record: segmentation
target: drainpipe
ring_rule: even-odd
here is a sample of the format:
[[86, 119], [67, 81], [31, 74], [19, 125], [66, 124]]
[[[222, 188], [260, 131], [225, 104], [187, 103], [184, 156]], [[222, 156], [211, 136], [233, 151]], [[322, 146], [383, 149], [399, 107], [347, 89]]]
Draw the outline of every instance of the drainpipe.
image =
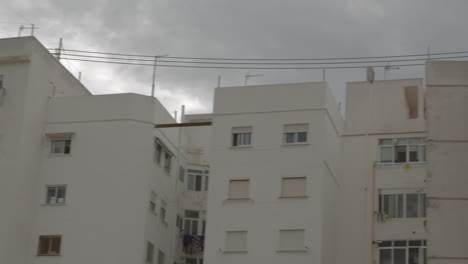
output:
[[376, 190], [376, 166], [377, 162], [373, 160], [372, 165], [372, 169], [371, 178], [372, 176], [371, 183], [372, 189], [371, 194], [372, 192], [371, 205], [371, 262], [369, 263], [373, 264], [376, 262], [375, 255], [376, 248], [375, 237], [375, 214], [376, 208], [375, 210]]

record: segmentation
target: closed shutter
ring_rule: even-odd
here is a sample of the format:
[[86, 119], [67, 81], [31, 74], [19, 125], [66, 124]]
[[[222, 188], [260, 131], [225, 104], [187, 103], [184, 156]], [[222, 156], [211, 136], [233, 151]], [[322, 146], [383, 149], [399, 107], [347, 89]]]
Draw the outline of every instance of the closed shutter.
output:
[[279, 239], [279, 246], [280, 250], [303, 250], [305, 249], [304, 242], [305, 238], [304, 234], [304, 230], [303, 229], [301, 230], [280, 230]]
[[282, 191], [281, 196], [284, 197], [301, 197], [306, 196], [306, 177], [295, 177], [293, 178], [283, 178], [282, 181]]
[[229, 199], [244, 199], [249, 198], [249, 180], [231, 180], [229, 183]]
[[308, 130], [308, 124], [289, 124], [284, 126], [284, 133], [290, 133], [307, 132]]
[[230, 231], [226, 232], [226, 251], [246, 251], [247, 247], [247, 231]]

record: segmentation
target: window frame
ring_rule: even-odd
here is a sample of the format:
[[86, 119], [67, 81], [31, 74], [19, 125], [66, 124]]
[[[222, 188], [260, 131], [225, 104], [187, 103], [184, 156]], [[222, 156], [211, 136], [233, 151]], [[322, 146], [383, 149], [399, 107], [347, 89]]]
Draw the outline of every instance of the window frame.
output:
[[[200, 211], [194, 210], [185, 210], [184, 213], [184, 222], [183, 220], [184, 225], [183, 228], [185, 236], [186, 235], [199, 235], [201, 234], [200, 223], [201, 225]], [[196, 212], [198, 217], [196, 218], [187, 216], [187, 212]], [[196, 230], [194, 232], [194, 226], [196, 226]]]
[[[381, 241], [377, 245], [377, 256], [376, 263], [380, 264], [380, 260], [381, 251], [386, 250], [390, 250], [391, 257], [390, 260], [390, 264], [396, 264], [395, 262], [394, 255], [395, 249], [405, 249], [405, 263], [409, 263], [409, 253], [410, 249], [418, 249], [418, 253], [419, 259], [418, 263], [423, 264], [427, 264], [427, 241], [419, 239], [410, 239], [412, 240], [404, 239], [400, 240], [389, 240]], [[420, 242], [419, 246], [410, 245], [411, 242]], [[396, 242], [400, 243], [404, 242], [405, 244], [404, 246], [400, 245], [396, 245]], [[384, 243], [390, 243], [390, 246], [380, 246]]]
[[241, 126], [237, 127], [232, 127], [231, 132], [231, 140], [230, 147], [235, 148], [252, 147], [253, 135], [253, 127], [251, 126]]
[[[380, 166], [391, 165], [417, 164], [425, 164], [427, 161], [427, 142], [425, 137], [407, 137], [403, 138], [383, 138], [379, 139], [378, 146], [378, 163]], [[405, 147], [405, 162], [396, 162], [396, 147]], [[382, 149], [387, 148], [391, 149], [390, 153], [391, 157], [391, 161], [387, 162], [382, 162]], [[411, 147], [417, 147], [417, 151], [418, 155], [423, 161], [411, 161]], [[419, 140], [423, 143], [410, 143], [411, 140]], [[390, 140], [393, 142], [390, 144], [382, 142]], [[406, 143], [399, 143], [399, 141], [406, 141]]]
[[[49, 154], [52, 155], [71, 155], [72, 143], [72, 139], [70, 138], [67, 139], [63, 138], [51, 138], [50, 141], [50, 150]], [[59, 152], [55, 152], [56, 149], [58, 149], [54, 146], [59, 143], [62, 142], [63, 142], [63, 146], [60, 146], [61, 151]]]
[[[67, 185], [63, 184], [58, 184], [60, 185], [46, 185], [45, 188], [45, 205], [66, 205], [67, 189]], [[55, 201], [54, 203], [50, 203], [49, 193], [49, 189], [54, 189]], [[64, 191], [63, 202], [59, 202], [58, 199], [59, 199], [58, 195], [59, 189], [61, 189], [62, 187]]]
[[[278, 247], [277, 251], [280, 252], [299, 252], [306, 251], [306, 230], [304, 229], [298, 228], [300, 229], [280, 229], [278, 232]], [[296, 248], [290, 247], [292, 248], [282, 248], [281, 245], [281, 236], [282, 232], [289, 232], [301, 231], [302, 233], [302, 246]]]
[[160, 221], [166, 225], [168, 225], [167, 218], [167, 202], [166, 202], [163, 200], [161, 200], [160, 211], [159, 209], [160, 213]]
[[154, 250], [155, 248], [153, 243], [149, 241], [147, 241], [146, 254], [145, 259], [145, 263], [150, 263], [152, 264], [154, 261]]
[[[305, 145], [309, 144], [309, 123], [299, 123], [295, 124], [284, 124], [283, 127], [283, 137], [282, 144], [286, 146], [293, 145]], [[299, 141], [300, 137], [300, 133], [305, 135], [305, 141]], [[297, 128], [295, 129], [291, 128], [294, 126], [302, 126], [305, 128], [301, 129]], [[289, 135], [291, 135], [293, 140], [293, 141], [289, 142]], [[294, 131], [289, 131], [289, 130], [293, 130]]]
[[[248, 252], [248, 231], [246, 230], [229, 230], [225, 232], [225, 239], [224, 252], [239, 253]], [[241, 249], [228, 249], [228, 241], [229, 235], [227, 235], [231, 233], [240, 233], [245, 234], [245, 248]]]
[[149, 211], [154, 214], [156, 215], [157, 213], [157, 193], [155, 191], [151, 190], [150, 192], [149, 207]]
[[[293, 198], [306, 198], [308, 197], [308, 193], [307, 182], [308, 181], [307, 176], [288, 176], [286, 177], [282, 177], [281, 179], [280, 198], [286, 198], [284, 199]], [[304, 179], [304, 194], [302, 195], [286, 196], [284, 193], [284, 181], [290, 179], [292, 180], [297, 179]]]
[[[405, 219], [422, 218], [426, 218], [427, 194], [424, 192], [407, 192], [401, 193], [378, 193], [378, 206], [379, 204], [378, 211], [379, 215], [387, 215], [393, 219]], [[416, 203], [417, 209], [417, 217], [408, 217], [407, 215], [408, 211], [408, 207], [407, 198], [408, 195], [417, 195], [417, 199]], [[393, 216], [386, 213], [385, 202], [385, 196], [394, 196], [394, 203], [395, 207], [394, 210], [398, 215], [400, 211], [403, 214], [400, 216]], [[402, 207], [403, 208], [399, 208], [400, 204], [399, 201], [401, 196], [403, 200], [401, 203]]]
[[[234, 178], [228, 180], [228, 187], [227, 200], [250, 200], [251, 198], [251, 189], [250, 185], [251, 183], [250, 178]], [[232, 196], [231, 191], [231, 183], [234, 182], [240, 182], [242, 181], [246, 181], [247, 183], [247, 197], [240, 197], [236, 198]]]
[[[38, 239], [38, 243], [37, 256], [61, 256], [62, 246], [62, 235], [40, 235]], [[58, 239], [59, 242], [58, 251], [57, 253], [51, 253], [52, 251], [53, 241], [54, 239]], [[41, 253], [43, 239], [47, 239], [48, 247], [47, 245], [48, 249], [47, 253]]]
[[[187, 178], [187, 184], [184, 185], [187, 191], [201, 192], [205, 192], [208, 191], [208, 187], [209, 175], [205, 169], [205, 171], [201, 170], [194, 170], [188, 169], [186, 174]], [[197, 185], [197, 179], [199, 179], [199, 185]]]

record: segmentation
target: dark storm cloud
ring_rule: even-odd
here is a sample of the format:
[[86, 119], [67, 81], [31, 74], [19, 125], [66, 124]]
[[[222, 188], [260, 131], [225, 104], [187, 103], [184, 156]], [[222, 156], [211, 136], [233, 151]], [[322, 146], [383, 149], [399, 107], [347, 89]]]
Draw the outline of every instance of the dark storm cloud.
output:
[[[15, 20], [25, 18], [39, 25], [38, 38], [45, 42], [57, 42], [58, 37], [63, 37], [67, 48], [90, 49], [117, 52], [160, 55], [207, 57], [290, 58], [369, 56], [415, 53], [424, 53], [429, 43], [433, 52], [441, 51], [464, 50], [468, 41], [467, 19], [465, 13], [468, 7], [468, 1], [447, 1], [425, 0], [406, 1], [348, 0], [325, 1], [243, 0], [230, 1], [210, 0], [125, 1], [121, 0], [41, 1], [22, 0], [8, 3], [7, 8], [20, 14], [10, 13], [8, 17]], [[213, 89], [216, 85], [217, 75], [222, 75], [223, 86], [242, 85], [247, 70], [176, 69], [159, 67], [157, 73], [159, 96], [172, 111], [183, 101], [193, 106], [192, 111], [210, 110]], [[148, 93], [151, 82], [151, 68], [73, 63], [76, 67], [82, 68], [85, 83], [96, 93], [109, 92], [131, 92]], [[294, 70], [282, 71], [252, 70], [248, 72], [265, 75], [251, 80], [251, 84], [315, 81], [322, 80], [322, 71], [313, 70]], [[329, 70], [327, 77], [338, 99], [343, 101], [345, 81], [363, 80], [364, 70]], [[389, 73], [390, 78], [403, 78], [422, 77], [423, 68], [403, 68]], [[382, 78], [382, 71], [378, 70], [378, 77]]]

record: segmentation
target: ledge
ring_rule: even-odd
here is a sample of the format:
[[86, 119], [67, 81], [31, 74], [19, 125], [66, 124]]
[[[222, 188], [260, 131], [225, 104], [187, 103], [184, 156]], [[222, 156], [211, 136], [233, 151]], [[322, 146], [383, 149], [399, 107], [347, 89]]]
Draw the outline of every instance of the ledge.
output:
[[41, 204], [40, 206], [48, 207], [46, 206], [54, 207], [61, 206], [65, 206], [68, 204], [64, 203], [56, 203], [54, 204]]
[[307, 249], [280, 249], [275, 251], [278, 253], [304, 253], [308, 251]]
[[311, 144], [309, 142], [305, 142], [303, 143], [284, 143], [280, 145], [285, 147], [289, 146], [307, 146]]
[[232, 203], [252, 203], [253, 205], [254, 201], [254, 200], [250, 198], [246, 198], [230, 199], [229, 198], [224, 200], [223, 200], [222, 204], [225, 205], [223, 204]]
[[309, 198], [309, 196], [280, 196], [279, 199], [305, 199]]
[[246, 254], [249, 252], [246, 250], [241, 251], [239, 250], [240, 251], [235, 251], [223, 250], [222, 253], [225, 254]]
[[233, 149], [248, 149], [253, 148], [253, 145], [241, 145], [239, 146], [231, 146], [228, 148]]

